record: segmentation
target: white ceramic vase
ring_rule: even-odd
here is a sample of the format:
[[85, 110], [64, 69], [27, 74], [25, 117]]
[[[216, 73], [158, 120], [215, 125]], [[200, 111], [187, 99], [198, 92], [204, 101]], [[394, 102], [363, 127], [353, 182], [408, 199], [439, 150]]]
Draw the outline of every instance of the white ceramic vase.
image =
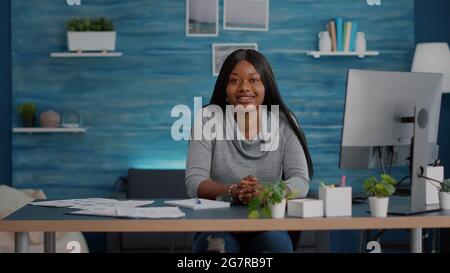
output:
[[286, 207], [286, 199], [282, 199], [282, 202], [271, 206], [270, 208], [271, 210], [271, 217], [277, 219], [281, 219], [285, 217]]
[[328, 31], [322, 31], [324, 32], [320, 32], [318, 36], [319, 36], [319, 51], [322, 52], [331, 52], [332, 50], [332, 43], [330, 35]]
[[441, 209], [448, 210], [450, 210], [450, 192], [439, 192], [439, 200]]
[[382, 218], [387, 217], [388, 206], [389, 202], [389, 198], [387, 197], [381, 198], [373, 197], [369, 197], [369, 203], [371, 214], [373, 217], [377, 217]]
[[57, 112], [50, 110], [45, 112], [40, 115], [40, 122], [42, 127], [49, 128], [55, 128], [59, 126], [61, 119], [60, 114], [57, 113]]
[[367, 48], [367, 44], [364, 32], [358, 32], [356, 37], [355, 46], [355, 51], [358, 52], [366, 52]]

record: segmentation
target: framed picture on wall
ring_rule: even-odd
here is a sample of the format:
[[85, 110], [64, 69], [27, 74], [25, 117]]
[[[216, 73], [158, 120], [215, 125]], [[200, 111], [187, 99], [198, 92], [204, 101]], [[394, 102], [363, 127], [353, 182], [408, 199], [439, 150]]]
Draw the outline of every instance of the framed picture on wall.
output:
[[221, 68], [223, 63], [228, 56], [230, 54], [234, 51], [238, 49], [251, 49], [258, 50], [258, 47], [256, 43], [214, 43], [212, 46], [212, 65], [213, 75], [216, 76], [219, 74]]
[[233, 30], [256, 31], [269, 31], [269, 0], [224, 0], [224, 13], [223, 18], [224, 29]]
[[199, 37], [204, 36], [219, 36], [219, 0], [186, 0], [186, 36], [195, 36]]

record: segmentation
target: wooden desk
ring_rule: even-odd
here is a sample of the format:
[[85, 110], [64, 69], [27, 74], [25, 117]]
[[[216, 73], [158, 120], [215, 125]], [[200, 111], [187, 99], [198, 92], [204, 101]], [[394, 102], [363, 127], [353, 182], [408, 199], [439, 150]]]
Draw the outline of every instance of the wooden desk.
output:
[[[45, 232], [45, 250], [49, 252], [54, 251], [55, 231], [106, 232], [187, 232], [210, 231], [257, 231], [280, 230], [357, 230], [380, 229], [411, 229], [411, 252], [421, 252], [422, 246], [422, 228], [450, 228], [450, 211], [443, 211], [411, 216], [390, 216], [386, 218], [372, 218], [367, 212], [368, 204], [353, 205], [353, 217], [316, 218], [254, 219], [247, 219], [247, 208], [243, 206], [232, 206], [228, 209], [194, 210], [181, 208], [186, 213], [186, 217], [181, 219], [161, 219], [149, 220], [123, 219], [108, 217], [73, 215], [66, 214], [74, 209], [58, 208], [51, 208], [28, 205], [12, 214], [0, 222], [0, 231], [16, 232], [16, 252], [28, 252], [28, 232]], [[152, 206], [162, 206], [164, 200], [156, 200]]]

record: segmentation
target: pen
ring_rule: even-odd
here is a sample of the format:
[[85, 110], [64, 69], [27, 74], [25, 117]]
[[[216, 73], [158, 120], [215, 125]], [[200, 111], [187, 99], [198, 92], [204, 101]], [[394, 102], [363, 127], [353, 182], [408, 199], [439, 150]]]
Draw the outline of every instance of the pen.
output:
[[345, 187], [346, 185], [346, 177], [344, 174], [341, 178], [341, 183], [340, 187]]

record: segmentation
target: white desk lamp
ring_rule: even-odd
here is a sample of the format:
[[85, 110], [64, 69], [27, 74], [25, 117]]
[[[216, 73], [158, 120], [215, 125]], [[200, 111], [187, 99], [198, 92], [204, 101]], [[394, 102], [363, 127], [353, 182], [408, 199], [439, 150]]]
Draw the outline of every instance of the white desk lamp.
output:
[[411, 71], [416, 72], [440, 73], [444, 74], [443, 89], [443, 93], [450, 93], [450, 52], [449, 47], [447, 43], [419, 43], [416, 47], [413, 64]]

